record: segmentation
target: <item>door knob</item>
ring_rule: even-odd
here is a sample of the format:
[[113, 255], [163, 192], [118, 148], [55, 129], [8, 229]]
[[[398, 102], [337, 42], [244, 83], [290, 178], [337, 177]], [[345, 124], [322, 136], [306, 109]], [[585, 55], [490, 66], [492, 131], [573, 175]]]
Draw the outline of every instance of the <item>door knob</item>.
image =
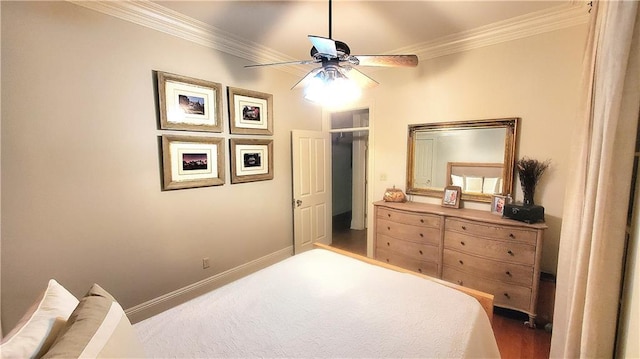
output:
[[302, 205], [302, 201], [300, 200], [295, 200], [295, 203], [296, 207], [300, 207]]

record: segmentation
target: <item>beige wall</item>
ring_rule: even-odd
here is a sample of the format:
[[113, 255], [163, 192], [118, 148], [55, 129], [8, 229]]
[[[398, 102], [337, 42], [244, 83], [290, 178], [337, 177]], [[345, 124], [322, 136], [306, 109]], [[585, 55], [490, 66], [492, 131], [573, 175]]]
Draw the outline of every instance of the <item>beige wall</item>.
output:
[[[517, 158], [527, 156], [540, 160], [551, 159], [551, 167], [543, 176], [536, 191], [535, 202], [545, 207], [545, 218], [549, 228], [546, 233], [543, 251], [542, 268], [544, 272], [556, 273], [558, 249], [569, 146], [577, 108], [582, 56], [587, 28], [587, 24], [420, 62], [419, 68], [372, 73], [372, 76], [382, 84], [373, 94], [375, 105], [374, 192], [370, 197], [381, 199], [385, 189], [395, 185], [400, 188], [406, 188], [406, 141], [408, 124], [491, 118], [522, 117]], [[466, 202], [464, 206], [489, 210], [489, 206]], [[518, 182], [515, 189], [515, 200], [523, 200], [520, 186]], [[440, 202], [425, 197], [413, 196], [414, 201]]]
[[[243, 69], [247, 61], [66, 2], [2, 2], [2, 252], [2, 317], [5, 330], [11, 328], [51, 278], [55, 278], [76, 295], [83, 295], [93, 282], [99, 282], [128, 308], [255, 259], [292, 246], [290, 129], [320, 130], [321, 111], [302, 103], [299, 93], [288, 90], [299, 78], [273, 70]], [[152, 70], [160, 70], [274, 94], [274, 180], [230, 185], [227, 142], [227, 182], [224, 186], [161, 192], [158, 141], [157, 114]], [[211, 269], [202, 270], [203, 257], [210, 257]], [[214, 135], [229, 138], [225, 103], [225, 134]]]

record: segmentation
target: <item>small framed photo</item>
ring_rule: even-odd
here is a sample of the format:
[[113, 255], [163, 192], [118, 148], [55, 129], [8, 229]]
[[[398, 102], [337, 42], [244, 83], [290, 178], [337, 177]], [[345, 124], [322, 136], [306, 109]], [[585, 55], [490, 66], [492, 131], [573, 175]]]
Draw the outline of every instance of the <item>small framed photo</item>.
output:
[[225, 181], [224, 162], [224, 139], [220, 138], [189, 136], [162, 135], [163, 190], [170, 190], [223, 185]]
[[230, 143], [231, 183], [233, 184], [273, 179], [273, 140], [251, 139], [245, 139], [231, 138]]
[[221, 84], [163, 72], [157, 72], [158, 98], [160, 117], [160, 128], [164, 130], [180, 130], [193, 131], [222, 132], [223, 124], [222, 117], [222, 88]]
[[460, 208], [461, 187], [457, 186], [448, 186], [444, 188], [444, 193], [442, 202], [442, 206], [456, 208]]
[[504, 209], [506, 203], [507, 205], [507, 198], [506, 196], [498, 195], [492, 195], [491, 206], [491, 213], [499, 215], [503, 215], [504, 213]]
[[273, 135], [273, 96], [270, 94], [231, 87], [228, 87], [230, 134], [237, 134], [268, 135]]

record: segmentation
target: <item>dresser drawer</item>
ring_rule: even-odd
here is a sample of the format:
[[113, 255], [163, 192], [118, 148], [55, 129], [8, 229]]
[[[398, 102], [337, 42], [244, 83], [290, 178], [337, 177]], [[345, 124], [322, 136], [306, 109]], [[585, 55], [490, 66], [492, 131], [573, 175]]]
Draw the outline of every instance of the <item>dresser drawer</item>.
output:
[[444, 265], [443, 270], [443, 279], [450, 282], [489, 293], [494, 295], [494, 304], [501, 307], [516, 309], [530, 313], [531, 296], [532, 292], [530, 288], [484, 279], [452, 268]]
[[420, 243], [426, 243], [439, 246], [440, 240], [440, 229], [436, 228], [416, 226], [391, 221], [383, 219], [378, 219], [376, 229], [377, 235], [384, 235]]
[[436, 262], [430, 262], [412, 258], [378, 247], [377, 246], [375, 255], [377, 260], [384, 262], [410, 270], [427, 275], [434, 276], [438, 276], [438, 266]]
[[399, 239], [381, 234], [378, 234], [376, 241], [376, 248], [379, 248], [383, 250], [388, 250], [416, 259], [425, 261], [438, 262], [439, 260], [439, 246], [412, 242]]
[[481, 223], [453, 218], [447, 218], [445, 222], [445, 230], [447, 230], [471, 234], [475, 236], [480, 236], [495, 239], [524, 242], [532, 245], [536, 245], [536, 240], [537, 234], [535, 230], [529, 230], [514, 228], [506, 226], [501, 226]]
[[385, 208], [377, 208], [377, 218], [391, 221], [399, 223], [403, 223], [418, 226], [424, 226], [436, 228], [440, 228], [441, 218], [440, 216], [427, 214], [404, 212]]
[[445, 249], [450, 249], [493, 259], [526, 265], [533, 265], [535, 262], [536, 246], [510, 241], [500, 241], [474, 237], [453, 231], [445, 231], [444, 246]]
[[444, 249], [443, 260], [443, 265], [455, 268], [461, 271], [473, 274], [477, 276], [514, 284], [518, 284], [530, 287], [533, 281], [533, 267], [491, 260], [470, 255], [448, 249]]

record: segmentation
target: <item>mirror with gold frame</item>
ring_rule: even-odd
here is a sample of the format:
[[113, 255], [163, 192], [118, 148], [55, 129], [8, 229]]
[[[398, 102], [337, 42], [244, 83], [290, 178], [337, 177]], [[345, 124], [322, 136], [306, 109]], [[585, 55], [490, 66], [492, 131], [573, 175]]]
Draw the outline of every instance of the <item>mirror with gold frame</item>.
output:
[[446, 186], [458, 186], [462, 188], [462, 200], [490, 202], [493, 195], [504, 195], [511, 194], [513, 189], [514, 166], [519, 118], [492, 119], [408, 125], [407, 182], [406, 192], [409, 194], [442, 198]]

